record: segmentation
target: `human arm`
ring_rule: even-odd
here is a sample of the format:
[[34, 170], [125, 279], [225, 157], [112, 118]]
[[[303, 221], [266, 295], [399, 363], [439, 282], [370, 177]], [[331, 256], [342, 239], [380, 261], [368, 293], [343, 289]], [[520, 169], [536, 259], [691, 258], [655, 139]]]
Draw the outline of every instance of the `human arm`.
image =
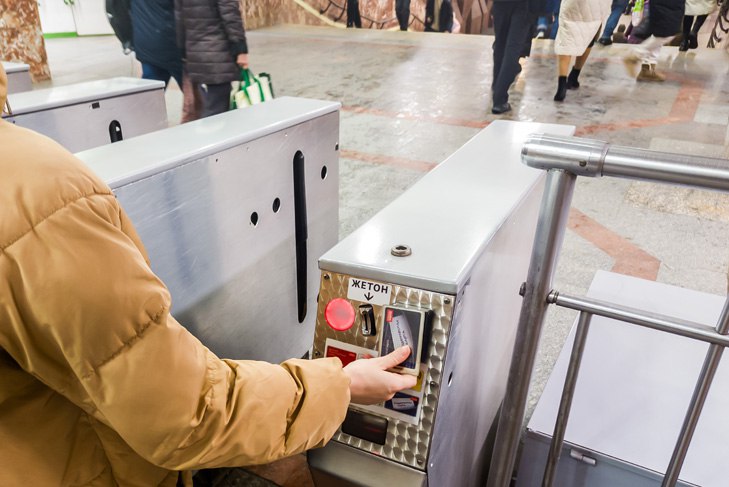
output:
[[6, 347], [20, 366], [119, 434], [132, 449], [152, 463], [173, 470], [264, 463], [326, 443], [343, 419], [349, 400], [349, 381], [337, 359], [309, 361], [293, 360], [277, 365], [259, 362], [220, 360], [169, 315], [170, 297], [162, 282], [150, 271], [133, 228], [110, 193], [85, 193], [80, 197], [67, 201], [5, 250], [6, 289], [0, 296], [12, 297], [15, 314], [6, 317], [13, 331], [12, 343]]
[[236, 58], [241, 54], [247, 54], [248, 50], [240, 6], [239, 0], [217, 0], [218, 9], [226, 35], [230, 45], [231, 51]]

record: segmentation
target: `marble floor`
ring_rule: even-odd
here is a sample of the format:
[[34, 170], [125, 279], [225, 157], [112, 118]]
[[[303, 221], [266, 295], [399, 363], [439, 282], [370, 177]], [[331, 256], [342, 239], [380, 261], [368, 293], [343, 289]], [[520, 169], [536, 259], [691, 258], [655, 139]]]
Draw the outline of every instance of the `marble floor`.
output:
[[[627, 76], [621, 58], [627, 53], [628, 45], [596, 46], [582, 72], [579, 90], [570, 91], [562, 104], [552, 100], [556, 86], [556, 63], [551, 40], [534, 40], [531, 57], [523, 61], [523, 70], [511, 91], [512, 112], [500, 117], [489, 112], [493, 37], [290, 26], [281, 26], [249, 32], [252, 69], [271, 73], [277, 94], [341, 101], [341, 141], [340, 236], [346, 236], [496, 118], [575, 125], [577, 135], [634, 147], [723, 158], [729, 157], [729, 53], [704, 48], [680, 54], [675, 47], [663, 47], [658, 67], [668, 78], [662, 83], [639, 83]], [[567, 233], [555, 279], [555, 289], [583, 295], [598, 268], [722, 295], [726, 293], [729, 262], [729, 195], [622, 180], [578, 179]], [[46, 40], [54, 84], [140, 73], [133, 59], [124, 56], [115, 38], [109, 37]], [[530, 410], [537, 400], [575, 317], [573, 312], [550, 309], [533, 381]], [[179, 123], [182, 95], [173, 84], [166, 94], [171, 123]], [[726, 159], [716, 164], [729, 167]]]

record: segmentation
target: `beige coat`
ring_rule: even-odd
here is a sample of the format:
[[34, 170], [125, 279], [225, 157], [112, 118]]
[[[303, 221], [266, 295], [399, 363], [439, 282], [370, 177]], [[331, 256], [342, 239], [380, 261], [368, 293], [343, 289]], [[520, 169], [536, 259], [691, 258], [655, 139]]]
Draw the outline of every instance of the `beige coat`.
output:
[[561, 55], [577, 56], [582, 55], [591, 42], [596, 36], [603, 23], [610, 14], [611, 0], [563, 0], [560, 6], [559, 21], [559, 26], [554, 46], [556, 54]]
[[[343, 420], [349, 401], [349, 382], [338, 359], [290, 360], [280, 365], [219, 359], [169, 315], [171, 298], [163, 283], [151, 271], [139, 237], [108, 187], [71, 154], [50, 139], [0, 120], [0, 404], [0, 486], [174, 486], [181, 470], [264, 463], [325, 444]], [[0, 106], [4, 105], [8, 80], [0, 67]]]

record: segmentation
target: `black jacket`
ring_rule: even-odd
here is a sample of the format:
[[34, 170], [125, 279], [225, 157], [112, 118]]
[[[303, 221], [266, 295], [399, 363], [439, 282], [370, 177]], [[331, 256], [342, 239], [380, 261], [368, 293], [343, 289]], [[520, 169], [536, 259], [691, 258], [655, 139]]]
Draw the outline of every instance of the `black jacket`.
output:
[[174, 0], [131, 0], [131, 16], [133, 32], [134, 50], [139, 61], [173, 71], [181, 72], [182, 64], [182, 54], [177, 45], [174, 8]]
[[668, 37], [676, 35], [680, 31], [685, 9], [685, 0], [650, 0], [649, 7], [650, 11], [649, 16], [649, 20], [650, 34], [659, 37]]
[[191, 80], [196, 83], [219, 84], [239, 80], [239, 69], [235, 62], [236, 58], [239, 54], [248, 52], [243, 23], [238, 0], [175, 0], [178, 44], [182, 47], [186, 70]]

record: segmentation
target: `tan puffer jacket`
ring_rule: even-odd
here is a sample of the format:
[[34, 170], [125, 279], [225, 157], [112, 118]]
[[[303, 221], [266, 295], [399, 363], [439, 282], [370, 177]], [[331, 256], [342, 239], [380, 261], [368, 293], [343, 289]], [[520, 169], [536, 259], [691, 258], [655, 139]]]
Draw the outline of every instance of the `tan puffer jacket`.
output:
[[[47, 138], [0, 120], [0, 398], [0, 486], [134, 486], [175, 485], [180, 471], [208, 467], [259, 464], [325, 444], [343, 419], [349, 402], [349, 382], [337, 359], [308, 361], [290, 360], [281, 365], [219, 359], [169, 315], [170, 297], [163, 283], [151, 272], [140, 240], [109, 188], [71, 154]], [[0, 67], [0, 107], [5, 103], [7, 78]]]

